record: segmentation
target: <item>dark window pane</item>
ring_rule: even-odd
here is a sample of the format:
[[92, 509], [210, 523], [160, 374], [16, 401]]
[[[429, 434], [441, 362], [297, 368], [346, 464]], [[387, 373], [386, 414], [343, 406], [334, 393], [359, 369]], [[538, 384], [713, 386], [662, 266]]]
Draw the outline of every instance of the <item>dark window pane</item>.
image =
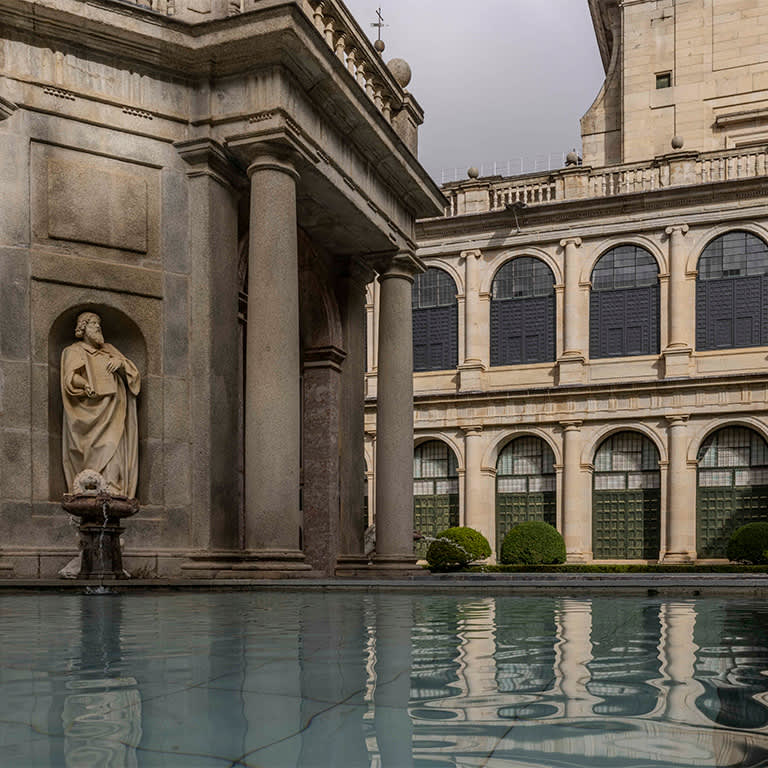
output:
[[697, 348], [702, 350], [757, 346], [768, 344], [768, 247], [761, 239], [749, 233], [737, 231], [727, 233], [710, 242], [699, 259], [696, 298], [696, 332]]

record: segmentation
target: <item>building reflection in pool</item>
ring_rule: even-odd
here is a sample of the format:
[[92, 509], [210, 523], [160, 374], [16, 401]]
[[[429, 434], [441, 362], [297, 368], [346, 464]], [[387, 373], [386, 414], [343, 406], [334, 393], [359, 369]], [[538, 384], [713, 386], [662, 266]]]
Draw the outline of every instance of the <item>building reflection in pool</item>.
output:
[[[17, 765], [129, 768], [146, 765], [241, 765], [411, 768], [415, 766], [650, 766], [756, 766], [768, 764], [768, 606], [756, 601], [544, 598], [419, 596], [272, 592], [268, 593], [106, 597], [41, 596], [35, 610], [25, 603], [20, 622], [9, 597], [2, 597], [0, 620], [0, 744]], [[10, 722], [28, 721], [28, 740], [7, 729]]]

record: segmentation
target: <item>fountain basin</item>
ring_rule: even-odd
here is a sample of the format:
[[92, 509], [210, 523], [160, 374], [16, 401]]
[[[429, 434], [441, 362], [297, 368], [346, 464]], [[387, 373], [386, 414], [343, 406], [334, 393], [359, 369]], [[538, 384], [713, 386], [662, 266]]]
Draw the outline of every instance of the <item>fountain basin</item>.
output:
[[123, 570], [120, 538], [125, 530], [121, 525], [121, 521], [138, 513], [139, 509], [138, 499], [101, 493], [87, 493], [65, 494], [62, 501], [63, 510], [77, 518], [81, 553], [79, 578], [94, 579], [116, 579], [127, 578], [127, 573]]

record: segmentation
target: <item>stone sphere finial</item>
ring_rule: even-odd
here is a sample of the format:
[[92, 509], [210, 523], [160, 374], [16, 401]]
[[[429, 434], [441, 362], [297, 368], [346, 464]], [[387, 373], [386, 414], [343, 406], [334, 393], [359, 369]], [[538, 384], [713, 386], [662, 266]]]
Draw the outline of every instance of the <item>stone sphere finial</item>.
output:
[[402, 88], [406, 88], [410, 82], [412, 77], [412, 71], [410, 66], [403, 58], [392, 58], [387, 64], [388, 67], [395, 79]]
[[572, 150], [566, 154], [566, 165], [570, 166], [579, 165], [579, 154], [574, 150]]
[[481, 173], [479, 171], [475, 166], [471, 167], [467, 170], [467, 176], [471, 179], [477, 179]]
[[384, 51], [386, 46], [385, 45], [384, 41], [380, 39], [377, 39], [374, 43], [374, 49], [381, 55]]
[[683, 148], [684, 144], [684, 140], [682, 136], [676, 135], [671, 139], [671, 145], [674, 150], [679, 150]]

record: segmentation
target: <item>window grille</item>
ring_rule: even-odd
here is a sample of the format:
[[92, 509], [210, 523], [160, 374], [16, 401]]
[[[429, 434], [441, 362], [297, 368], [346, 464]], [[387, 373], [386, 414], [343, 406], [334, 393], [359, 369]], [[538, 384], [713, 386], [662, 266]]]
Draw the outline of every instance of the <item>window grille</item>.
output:
[[703, 350], [768, 345], [768, 245], [755, 235], [740, 230], [724, 234], [710, 242], [701, 254], [698, 265], [696, 305], [696, 347]]
[[553, 361], [555, 356], [555, 307], [554, 278], [548, 266], [540, 260], [532, 257], [520, 257], [507, 262], [496, 274], [492, 287], [491, 314], [491, 345], [490, 354], [492, 366], [523, 364]]
[[590, 297], [590, 353], [593, 358], [617, 357], [656, 354], [659, 350], [659, 299], [658, 266], [652, 255], [644, 249], [633, 245], [621, 245], [610, 250], [603, 255], [595, 266], [592, 273], [592, 291]]
[[412, 289], [414, 371], [450, 370], [458, 366], [458, 308], [455, 283], [449, 274], [442, 269], [431, 268], [416, 277]]
[[698, 457], [699, 471], [699, 485], [703, 487], [721, 487], [744, 486], [755, 484], [765, 485], [768, 477], [768, 446], [759, 434], [750, 429], [741, 427], [730, 427], [718, 431], [708, 437], [701, 446]]
[[712, 434], [703, 442], [698, 453], [698, 472], [696, 546], [699, 557], [726, 557], [728, 538], [735, 529], [748, 522], [768, 520], [768, 446], [760, 434], [751, 429], [743, 427], [726, 427]]
[[594, 490], [617, 490], [652, 489], [660, 487], [659, 457], [655, 445], [642, 434], [631, 432], [621, 432], [609, 438], [602, 443], [595, 456], [594, 465], [595, 469], [594, 480]]
[[[414, 529], [428, 537], [434, 537], [441, 531], [459, 524], [459, 483], [456, 456], [447, 444], [438, 440], [431, 440], [416, 447], [414, 451]], [[429, 538], [415, 543], [415, 552], [418, 557], [424, 557], [429, 544]]]

